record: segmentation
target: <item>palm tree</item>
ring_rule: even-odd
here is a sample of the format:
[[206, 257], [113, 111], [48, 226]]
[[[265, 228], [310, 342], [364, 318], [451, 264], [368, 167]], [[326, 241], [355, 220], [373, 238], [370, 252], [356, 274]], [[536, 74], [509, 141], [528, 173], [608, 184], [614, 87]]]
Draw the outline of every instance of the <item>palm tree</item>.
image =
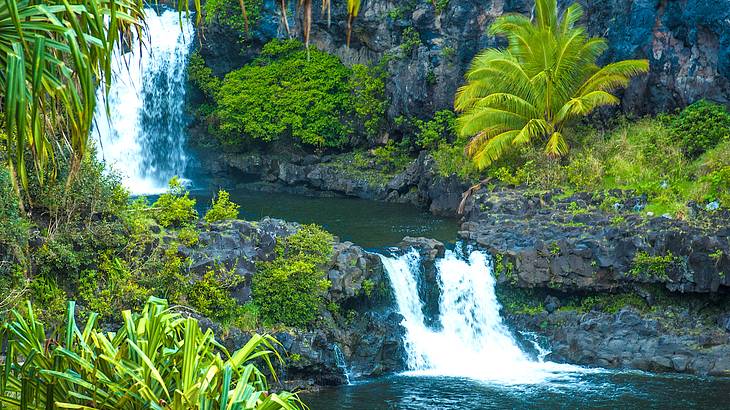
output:
[[130, 39], [131, 35], [140, 33], [143, 14], [141, 0], [0, 0], [0, 92], [6, 137], [3, 143], [3, 155], [10, 170], [16, 191], [28, 187], [26, 155], [30, 154], [35, 173], [41, 184], [46, 176], [55, 176], [55, 153], [70, 153], [72, 175], [85, 151], [96, 105], [96, 90], [99, 84], [110, 85], [112, 71], [111, 56], [115, 46]]
[[590, 38], [582, 26], [575, 26], [583, 13], [580, 5], [572, 4], [558, 17], [557, 0], [536, 0], [534, 21], [524, 15], [505, 15], [496, 19], [489, 29], [489, 34], [507, 37], [508, 45], [506, 49], [486, 49], [475, 57], [466, 76], [467, 83], [458, 90], [455, 100], [455, 109], [461, 113], [457, 122], [458, 133], [471, 138], [465, 152], [481, 170], [510, 150], [539, 140], [545, 143], [545, 152], [552, 156], [563, 156], [570, 150], [563, 133], [566, 125], [572, 120], [587, 114], [599, 107], [618, 104], [620, 100], [609, 92], [619, 87], [625, 87], [633, 76], [648, 71], [648, 60], [629, 60], [612, 63], [601, 68], [596, 63], [597, 58], [607, 49], [607, 42], [602, 38]]

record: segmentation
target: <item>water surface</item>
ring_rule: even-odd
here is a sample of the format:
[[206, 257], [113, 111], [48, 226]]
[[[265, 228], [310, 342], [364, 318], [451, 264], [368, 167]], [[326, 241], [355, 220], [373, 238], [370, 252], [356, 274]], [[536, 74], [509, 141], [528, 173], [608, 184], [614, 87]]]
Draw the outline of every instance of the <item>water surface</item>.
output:
[[[312, 223], [320, 225], [344, 241], [350, 241], [367, 248], [378, 248], [396, 245], [406, 236], [423, 236], [447, 242], [455, 241], [458, 224], [455, 219], [436, 217], [411, 205], [371, 201], [354, 198], [335, 197], [321, 198], [278, 192], [262, 192], [245, 188], [227, 187], [231, 195], [231, 200], [240, 205], [240, 217], [249, 220], [258, 220], [266, 216], [307, 224]], [[204, 212], [209, 206], [212, 194], [218, 187], [200, 186], [190, 192], [197, 199], [200, 213]]]
[[460, 409], [667, 409], [727, 409], [730, 404], [730, 379], [705, 378], [671, 375], [653, 375], [641, 372], [622, 372], [606, 371], [573, 376], [566, 379], [539, 384], [517, 385], [500, 385], [459, 378], [395, 376], [325, 390], [316, 393], [302, 395], [305, 402], [314, 410], [328, 410], [343, 409], [372, 410], [387, 409], [412, 410], [435, 409], [443, 410]]

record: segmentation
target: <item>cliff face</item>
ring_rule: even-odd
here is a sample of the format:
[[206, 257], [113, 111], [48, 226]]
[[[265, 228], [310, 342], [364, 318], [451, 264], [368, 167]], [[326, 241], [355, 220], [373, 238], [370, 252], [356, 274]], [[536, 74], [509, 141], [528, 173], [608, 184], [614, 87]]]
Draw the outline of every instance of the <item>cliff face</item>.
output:
[[[530, 13], [533, 0], [450, 0], [440, 12], [427, 0], [396, 1], [392, 0], [369, 0], [364, 2], [360, 15], [354, 23], [351, 48], [345, 47], [346, 13], [343, 1], [333, 5], [331, 24], [318, 12], [320, 4], [315, 0], [311, 42], [317, 47], [338, 55], [345, 63], [374, 63], [386, 58], [390, 79], [387, 87], [391, 103], [390, 118], [400, 115], [423, 116], [451, 106], [454, 93], [463, 80], [463, 75], [475, 54], [483, 48], [500, 45], [500, 40], [486, 35], [486, 29], [496, 17], [509, 12]], [[604, 62], [630, 58], [646, 58], [650, 60], [651, 72], [633, 82], [623, 95], [623, 110], [641, 114], [670, 110], [704, 98], [728, 104], [730, 95], [730, 0], [579, 0], [585, 10], [584, 23], [592, 35], [600, 35], [608, 40], [610, 48], [602, 57]], [[206, 30], [202, 53], [217, 73], [222, 74], [248, 61], [262, 44], [273, 38], [287, 37], [279, 18], [278, 1], [264, 0], [260, 16], [246, 45], [238, 45], [224, 28], [212, 26]], [[293, 35], [301, 34], [301, 22], [294, 10], [289, 10], [289, 24]], [[415, 41], [414, 29], [421, 41]], [[569, 2], [561, 0], [563, 8]]]

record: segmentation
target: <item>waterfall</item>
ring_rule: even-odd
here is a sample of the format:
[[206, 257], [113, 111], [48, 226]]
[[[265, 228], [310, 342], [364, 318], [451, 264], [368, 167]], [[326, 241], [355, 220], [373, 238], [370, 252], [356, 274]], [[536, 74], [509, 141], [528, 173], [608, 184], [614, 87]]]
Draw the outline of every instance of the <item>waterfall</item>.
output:
[[398, 257], [380, 256], [389, 276], [406, 332], [404, 338], [409, 374], [419, 375], [463, 377], [509, 384], [536, 383], [554, 379], [563, 379], [584, 369], [574, 366], [533, 360], [520, 349], [499, 315], [500, 308], [495, 292], [495, 280], [491, 272], [491, 263], [484, 253], [477, 251], [472, 252], [466, 257], [460, 256], [458, 251], [447, 251], [444, 257], [436, 261], [435, 267], [441, 292], [439, 303], [441, 329], [432, 329], [425, 325], [423, 310], [423, 303], [418, 296], [417, 283], [421, 265], [420, 256], [414, 249]]
[[333, 344], [333, 348], [335, 356], [336, 365], [342, 372], [346, 379], [347, 385], [352, 385], [352, 375], [343, 353], [337, 344]]
[[105, 96], [102, 89], [98, 94], [99, 104], [95, 117], [95, 129], [92, 135], [99, 138], [100, 154], [106, 163], [121, 175], [123, 184], [134, 194], [150, 194], [164, 191], [170, 178], [183, 175], [187, 160], [184, 150], [186, 130], [185, 100], [186, 88], [186, 63], [193, 37], [193, 22], [183, 17], [182, 24], [177, 10], [146, 8], [147, 35], [142, 37], [142, 48], [138, 38], [129, 50], [116, 50], [114, 57], [114, 74], [107, 101], [109, 108], [108, 114], [103, 103]]

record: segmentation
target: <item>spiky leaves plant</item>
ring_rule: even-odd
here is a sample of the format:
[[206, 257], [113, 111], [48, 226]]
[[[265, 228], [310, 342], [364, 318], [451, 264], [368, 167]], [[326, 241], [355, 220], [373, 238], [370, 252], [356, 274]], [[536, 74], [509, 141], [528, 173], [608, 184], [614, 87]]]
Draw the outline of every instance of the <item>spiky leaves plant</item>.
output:
[[485, 168], [509, 150], [538, 141], [545, 143], [545, 152], [552, 156], [564, 156], [569, 149], [564, 133], [565, 126], [572, 120], [585, 115], [599, 107], [619, 104], [619, 99], [610, 92], [619, 87], [625, 87], [632, 77], [648, 70], [648, 60], [625, 60], [600, 67], [596, 64], [597, 58], [608, 48], [604, 38], [589, 37], [584, 28], [576, 25], [583, 13], [580, 5], [572, 4], [558, 17], [557, 0], [536, 0], [534, 20], [522, 15], [505, 15], [496, 19], [489, 29], [490, 35], [505, 36], [508, 42], [507, 49], [486, 49], [476, 56], [466, 76], [467, 83], [458, 90], [455, 100], [455, 109], [461, 113], [457, 122], [457, 129], [464, 136], [472, 137], [466, 149], [468, 155], [479, 168]]
[[85, 151], [96, 105], [96, 90], [99, 83], [109, 85], [112, 73], [112, 53], [115, 45], [128, 40], [133, 33], [140, 34], [143, 2], [131, 0], [0, 0], [0, 96], [4, 113], [4, 126], [7, 136], [4, 142], [3, 150], [17, 190], [28, 185], [26, 155], [30, 154], [35, 173], [42, 184], [44, 177], [54, 175], [54, 155], [59, 147], [67, 148], [61, 152], [70, 152], [72, 171], [78, 166]]
[[135, 315], [128, 311], [122, 313], [123, 325], [115, 332], [106, 332], [98, 328], [95, 314], [91, 314], [82, 330], [77, 326], [74, 316], [74, 304], [70, 301], [64, 333], [47, 339], [43, 324], [37, 321], [29, 303], [25, 315], [13, 310], [11, 319], [2, 326], [2, 341], [8, 345], [4, 371], [0, 377], [0, 400], [4, 408], [19, 409], [157, 409], [183, 410], [192, 408], [237, 410], [242, 409], [306, 409], [295, 394], [284, 392], [269, 395], [266, 377], [252, 362], [260, 359], [274, 375], [272, 360], [282, 360], [275, 349], [277, 342], [269, 336], [254, 335], [244, 347], [231, 354], [216, 340], [211, 330], [202, 331], [196, 320], [171, 311], [165, 300], [150, 298], [141, 314]]

